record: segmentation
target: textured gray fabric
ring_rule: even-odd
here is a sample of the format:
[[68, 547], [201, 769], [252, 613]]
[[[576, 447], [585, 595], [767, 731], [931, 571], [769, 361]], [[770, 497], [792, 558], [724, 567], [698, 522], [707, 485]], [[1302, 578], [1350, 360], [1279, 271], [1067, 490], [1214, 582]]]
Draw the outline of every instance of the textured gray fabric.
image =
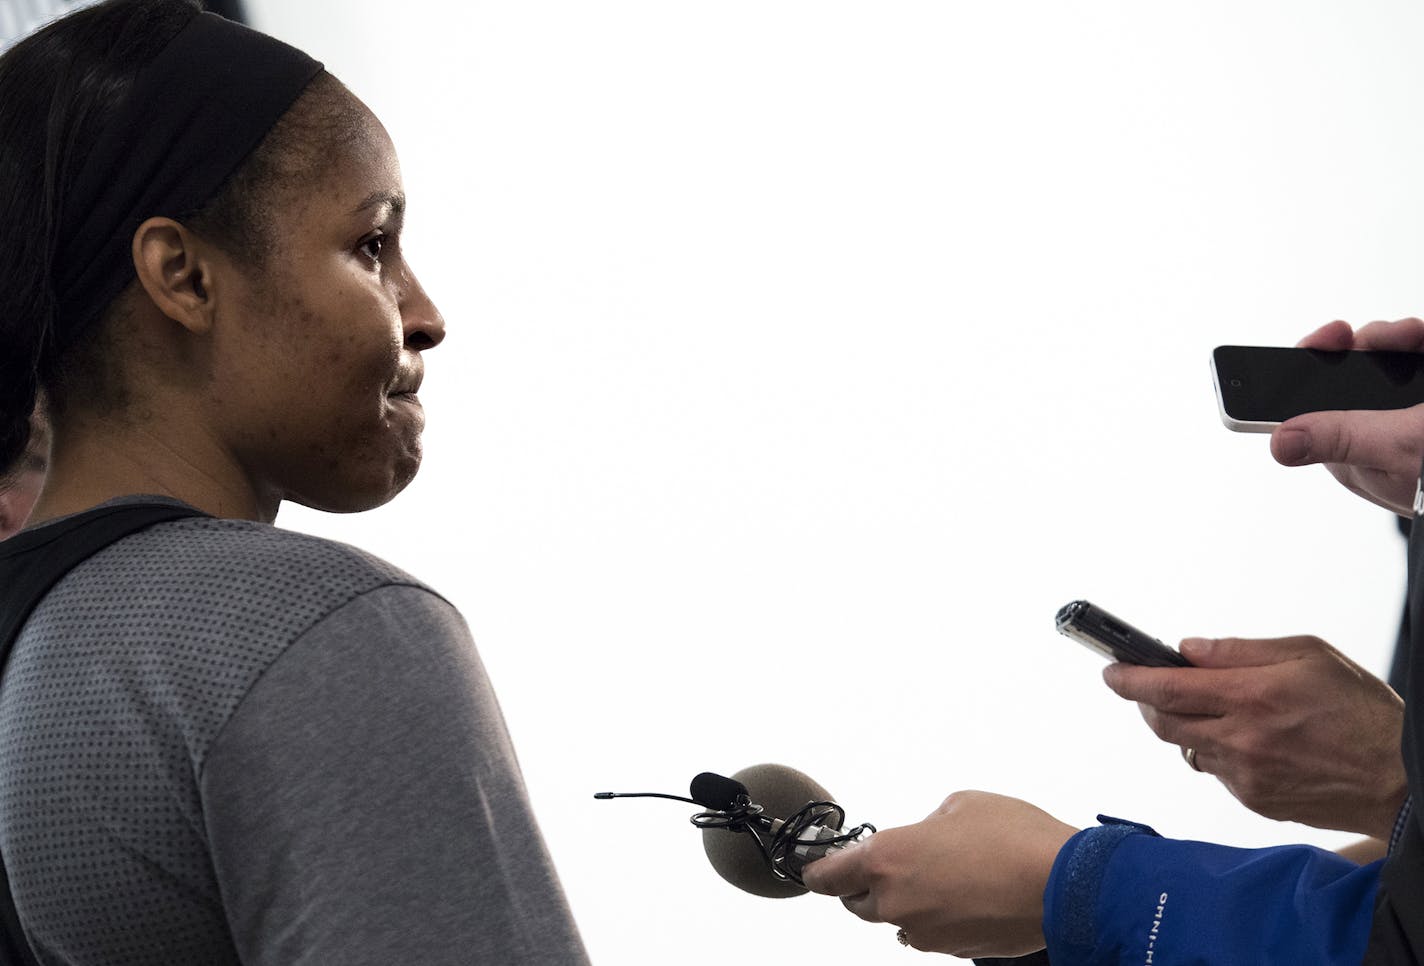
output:
[[561, 966], [588, 962], [534, 821], [499, 710], [463, 621], [448, 603], [400, 571], [353, 548], [252, 523], [193, 518], [157, 526], [116, 543], [76, 568], [47, 595], [21, 633], [0, 690], [0, 837], [19, 912], [44, 964], [477, 964]]

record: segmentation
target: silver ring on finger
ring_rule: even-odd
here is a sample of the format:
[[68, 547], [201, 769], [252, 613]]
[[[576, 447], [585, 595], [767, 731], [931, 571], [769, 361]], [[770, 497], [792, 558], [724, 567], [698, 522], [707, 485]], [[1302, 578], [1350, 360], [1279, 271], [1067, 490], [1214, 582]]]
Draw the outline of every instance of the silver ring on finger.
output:
[[1182, 751], [1183, 757], [1188, 765], [1195, 771], [1202, 772], [1201, 768], [1197, 762], [1197, 750], [1192, 747], [1184, 747]]

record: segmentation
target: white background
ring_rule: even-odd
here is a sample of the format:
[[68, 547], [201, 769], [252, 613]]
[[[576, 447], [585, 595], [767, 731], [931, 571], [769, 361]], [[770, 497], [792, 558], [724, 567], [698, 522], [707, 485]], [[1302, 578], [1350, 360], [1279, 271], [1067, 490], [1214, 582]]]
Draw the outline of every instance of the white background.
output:
[[594, 961], [605, 964], [900, 963], [892, 928], [864, 925], [821, 896], [775, 901], [740, 894], [711, 873], [681, 804], [593, 801], [599, 789], [683, 791], [694, 773], [782, 761], [815, 775], [860, 820], [887, 827], [920, 819], [954, 788], [978, 787], [1020, 795], [1079, 825], [1103, 811], [1152, 823], [1165, 834], [1247, 845], [1346, 838], [1250, 817], [1210, 778], [1195, 774], [1099, 681], [1100, 660], [1052, 631], [1051, 616], [1067, 600], [1087, 596], [1159, 636], [1319, 634], [1382, 673], [1403, 599], [1403, 545], [1388, 514], [1354, 500], [1318, 469], [1288, 471], [1269, 460], [1265, 438], [1228, 433], [1218, 422], [1206, 360], [1216, 343], [1288, 344], [1333, 317], [1359, 322], [1423, 312], [1424, 62], [1417, 56], [1424, 10], [1410, 2], [1086, 2], [541, 0], [469, 3], [249, 0], [255, 23], [318, 56], [384, 119], [401, 151], [412, 205], [407, 249], [449, 324], [448, 342], [427, 358], [427, 459], [421, 478], [389, 507], [354, 518], [285, 509], [281, 523], [364, 545], [431, 582], [465, 611], [502, 699], [542, 823]]

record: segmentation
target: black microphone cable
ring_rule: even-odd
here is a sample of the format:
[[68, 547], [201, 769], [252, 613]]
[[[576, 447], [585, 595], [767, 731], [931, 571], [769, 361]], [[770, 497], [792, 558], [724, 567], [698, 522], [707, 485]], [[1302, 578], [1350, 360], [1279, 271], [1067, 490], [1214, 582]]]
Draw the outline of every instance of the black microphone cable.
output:
[[692, 782], [693, 798], [663, 793], [647, 792], [633, 793], [599, 792], [593, 796], [600, 800], [637, 797], [661, 798], [701, 806], [705, 809], [691, 816], [690, 823], [703, 831], [715, 829], [748, 834], [774, 877], [803, 886], [801, 871], [808, 862], [824, 856], [827, 851], [850, 843], [877, 829], [867, 822], [844, 831], [845, 811], [837, 803], [826, 801], [810, 801], [782, 822], [767, 816], [763, 807], [753, 802], [746, 788], [740, 782], [711, 773], [701, 773]]

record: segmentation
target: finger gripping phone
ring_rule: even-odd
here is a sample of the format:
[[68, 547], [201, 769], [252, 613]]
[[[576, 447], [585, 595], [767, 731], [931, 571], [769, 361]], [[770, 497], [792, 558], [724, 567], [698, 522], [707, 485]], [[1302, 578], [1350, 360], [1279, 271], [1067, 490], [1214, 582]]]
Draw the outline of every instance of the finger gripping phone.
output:
[[1218, 346], [1212, 353], [1211, 365], [1220, 415], [1227, 428], [1244, 432], [1269, 432], [1278, 424], [1303, 413], [1324, 411], [1402, 409], [1424, 403], [1424, 353], [1373, 351], [1327, 351], [1296, 348], [1236, 346]]
[[1177, 651], [1086, 600], [1077, 600], [1064, 605], [1056, 614], [1056, 627], [1060, 633], [1081, 643], [1110, 660], [1155, 667], [1190, 667], [1191, 663]]

